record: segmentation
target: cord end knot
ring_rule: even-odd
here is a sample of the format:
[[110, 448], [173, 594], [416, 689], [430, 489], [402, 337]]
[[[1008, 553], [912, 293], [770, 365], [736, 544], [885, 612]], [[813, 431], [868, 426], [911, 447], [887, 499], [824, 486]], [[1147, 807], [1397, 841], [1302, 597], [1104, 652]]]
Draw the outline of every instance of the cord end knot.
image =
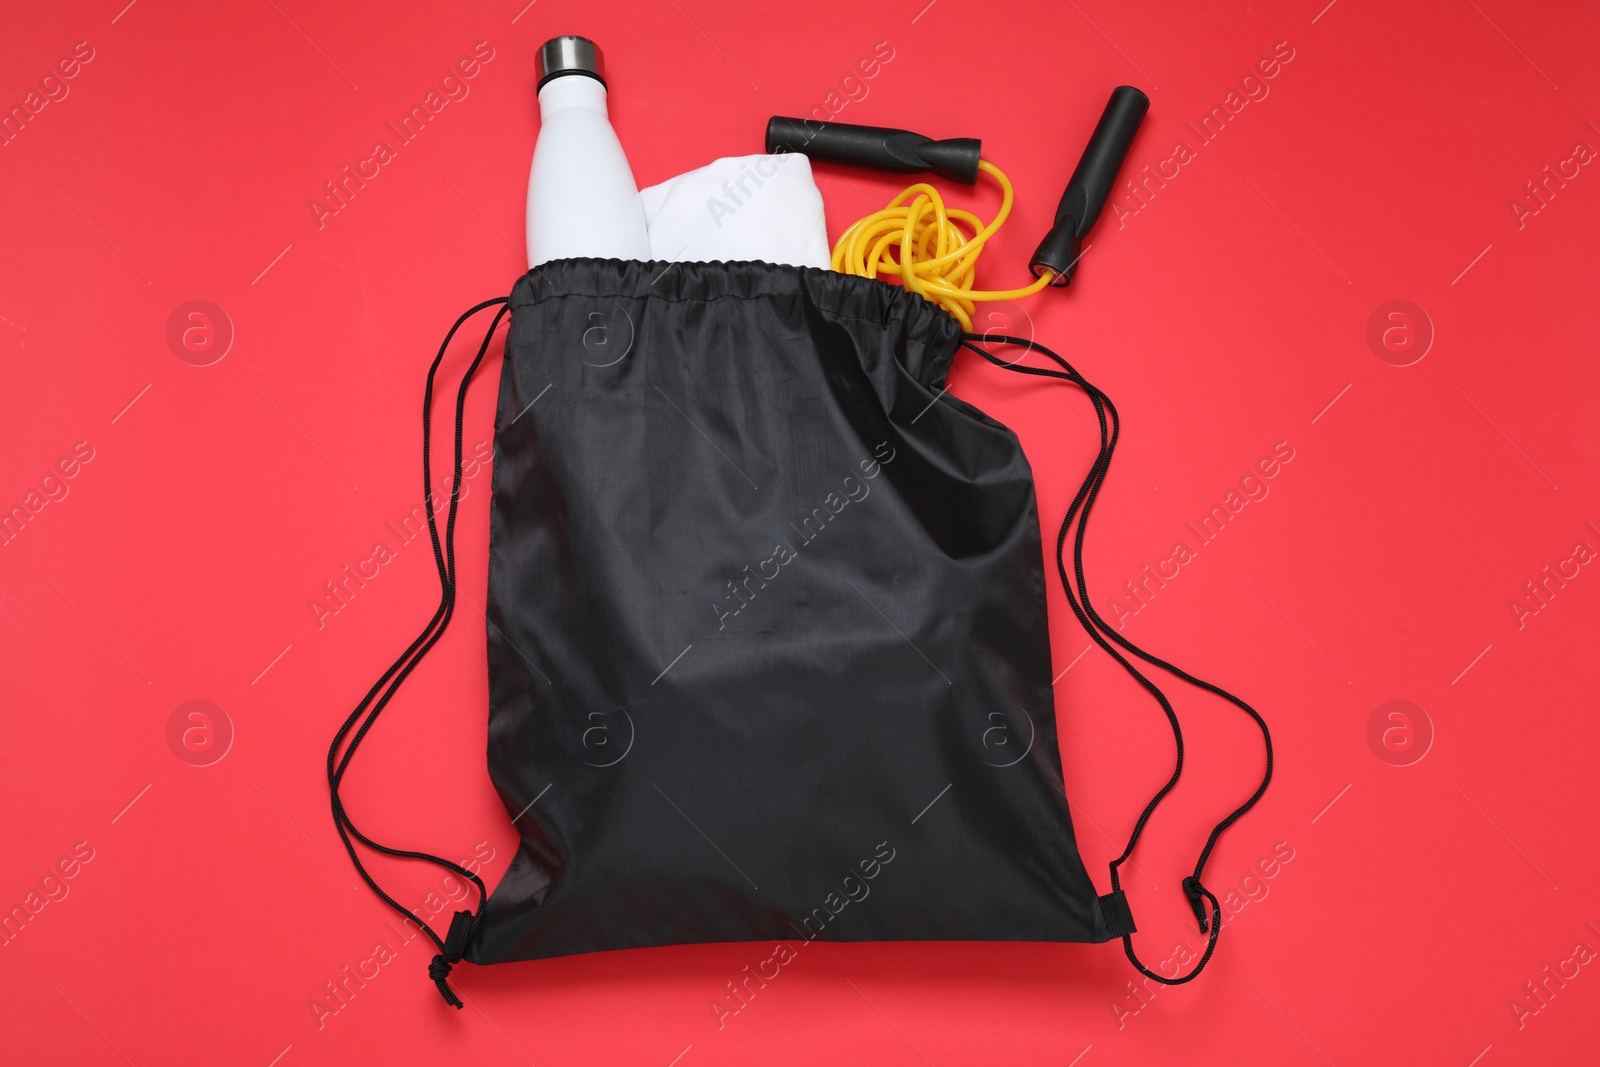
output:
[[447, 979], [452, 969], [452, 965], [443, 954], [433, 956], [428, 968], [428, 975], [434, 982], [444, 1000], [449, 1004], [459, 1010], [463, 1007], [463, 1003], [450, 986]]
[[1197, 919], [1201, 933], [1207, 933], [1209, 925], [1208, 919], [1204, 905], [1204, 891], [1198, 878], [1190, 876], [1184, 879], [1182, 883], [1183, 890]]
[[463, 1008], [463, 1003], [450, 986], [448, 980], [454, 964], [460, 962], [476, 925], [477, 917], [471, 911], [459, 911], [454, 914], [441, 952], [433, 957], [428, 968], [428, 974], [435, 984], [446, 1003], [459, 1010]]

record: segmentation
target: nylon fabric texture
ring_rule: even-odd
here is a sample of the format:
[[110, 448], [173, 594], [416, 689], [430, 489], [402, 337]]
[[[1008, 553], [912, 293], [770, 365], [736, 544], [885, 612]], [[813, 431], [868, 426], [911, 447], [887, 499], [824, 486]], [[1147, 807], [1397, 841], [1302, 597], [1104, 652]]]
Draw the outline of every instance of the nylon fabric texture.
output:
[[654, 945], [777, 939], [1106, 941], [1110, 935], [1074, 840], [1058, 755], [1040, 532], [1032, 473], [1014, 433], [943, 389], [962, 331], [947, 313], [894, 285], [817, 269], [754, 263], [673, 263], [575, 259], [546, 264], [515, 283], [496, 419], [488, 599], [489, 773], [522, 837], [510, 867], [483, 907], [463, 956], [480, 964]]

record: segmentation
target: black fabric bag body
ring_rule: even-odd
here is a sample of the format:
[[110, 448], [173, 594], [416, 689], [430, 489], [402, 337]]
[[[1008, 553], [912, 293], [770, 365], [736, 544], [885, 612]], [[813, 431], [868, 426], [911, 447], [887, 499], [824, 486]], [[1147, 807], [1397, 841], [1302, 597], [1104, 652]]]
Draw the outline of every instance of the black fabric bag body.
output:
[[[919, 295], [872, 278], [759, 263], [675, 263], [577, 259], [549, 262], [457, 319], [429, 370], [423, 401], [423, 494], [442, 597], [430, 621], [342, 723], [326, 764], [335, 825], [359, 875], [390, 908], [417, 923], [438, 949], [428, 972], [448, 1004], [463, 1006], [448, 981], [452, 967], [658, 945], [756, 940], [967, 940], [1100, 942], [1119, 937], [1133, 967], [1158, 984], [1185, 984], [1201, 972], [1216, 948], [1223, 910], [1200, 879], [1220, 836], [1262, 797], [1273, 774], [1270, 732], [1245, 701], [1132, 644], [1092, 608], [1083, 565], [1085, 531], [1121, 432], [1115, 405], [1062, 358], [1030, 339], [963, 334], [954, 318]], [[522, 840], [493, 894], [476, 873], [437, 855], [380, 844], [356, 829], [338, 789], [359, 743], [453, 618], [465, 394], [500, 323], [511, 317], [497, 407], [488, 584], [489, 771]], [[959, 346], [1011, 372], [1068, 382], [1089, 397], [1099, 423], [1100, 449], [1060, 524], [1053, 555], [1069, 607], [1088, 635], [1161, 707], [1174, 737], [1174, 766], [1109, 866], [1110, 892], [1098, 898], [1077, 852], [1059, 763], [1041, 540], [1032, 473], [1014, 433], [944, 389]], [[1194, 968], [1178, 976], [1141, 964], [1119, 871], [1184, 768], [1180, 720], [1150, 667], [1233, 704], [1260, 728], [1267, 759], [1256, 791], [1213, 828], [1182, 888], [1207, 944]], [[479, 901], [441, 933], [377, 885], [357, 849], [436, 864], [473, 883]], [[456, 334], [473, 315], [499, 307], [454, 397], [454, 480], [441, 536], [430, 463], [435, 378]], [[1041, 356], [1054, 366], [999, 359], [989, 342]]]
[[523, 840], [464, 952], [470, 962], [489, 963], [628, 947], [758, 939], [1104, 941], [1110, 936], [1074, 841], [1058, 753], [1039, 523], [1030, 468], [1011, 431], [943, 390], [962, 332], [950, 315], [902, 288], [834, 272], [752, 263], [657, 263], [564, 259], [529, 273], [516, 284], [498, 402], [488, 598], [489, 772]]

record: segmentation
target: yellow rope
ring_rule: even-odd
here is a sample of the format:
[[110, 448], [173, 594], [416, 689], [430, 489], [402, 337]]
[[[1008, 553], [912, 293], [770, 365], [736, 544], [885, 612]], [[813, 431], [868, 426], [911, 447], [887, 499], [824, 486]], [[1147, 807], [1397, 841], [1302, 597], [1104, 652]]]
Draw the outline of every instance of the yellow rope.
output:
[[860, 219], [844, 232], [832, 251], [831, 266], [834, 271], [865, 277], [898, 276], [905, 287], [946, 310], [969, 332], [976, 302], [1015, 299], [1035, 294], [1050, 284], [1054, 274], [1047, 271], [1028, 287], [987, 291], [973, 289], [977, 261], [987, 240], [1003, 225], [1013, 205], [1013, 188], [1003, 171], [986, 160], [979, 160], [978, 167], [999, 182], [1003, 200], [993, 221], [987, 224], [970, 212], [946, 206], [937, 189], [926, 183], [913, 184], [894, 198], [886, 208]]

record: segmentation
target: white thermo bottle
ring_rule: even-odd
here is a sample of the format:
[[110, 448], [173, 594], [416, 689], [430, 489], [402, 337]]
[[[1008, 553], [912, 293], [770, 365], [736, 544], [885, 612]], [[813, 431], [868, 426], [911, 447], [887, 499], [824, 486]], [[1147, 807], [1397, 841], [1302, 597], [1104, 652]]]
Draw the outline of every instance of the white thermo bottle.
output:
[[542, 117], [528, 187], [526, 231], [530, 268], [563, 257], [592, 257], [649, 260], [650, 251], [643, 206], [629, 163], [608, 118], [607, 93], [601, 52], [591, 40], [576, 36], [560, 36], [545, 43], [538, 52], [538, 98]]

